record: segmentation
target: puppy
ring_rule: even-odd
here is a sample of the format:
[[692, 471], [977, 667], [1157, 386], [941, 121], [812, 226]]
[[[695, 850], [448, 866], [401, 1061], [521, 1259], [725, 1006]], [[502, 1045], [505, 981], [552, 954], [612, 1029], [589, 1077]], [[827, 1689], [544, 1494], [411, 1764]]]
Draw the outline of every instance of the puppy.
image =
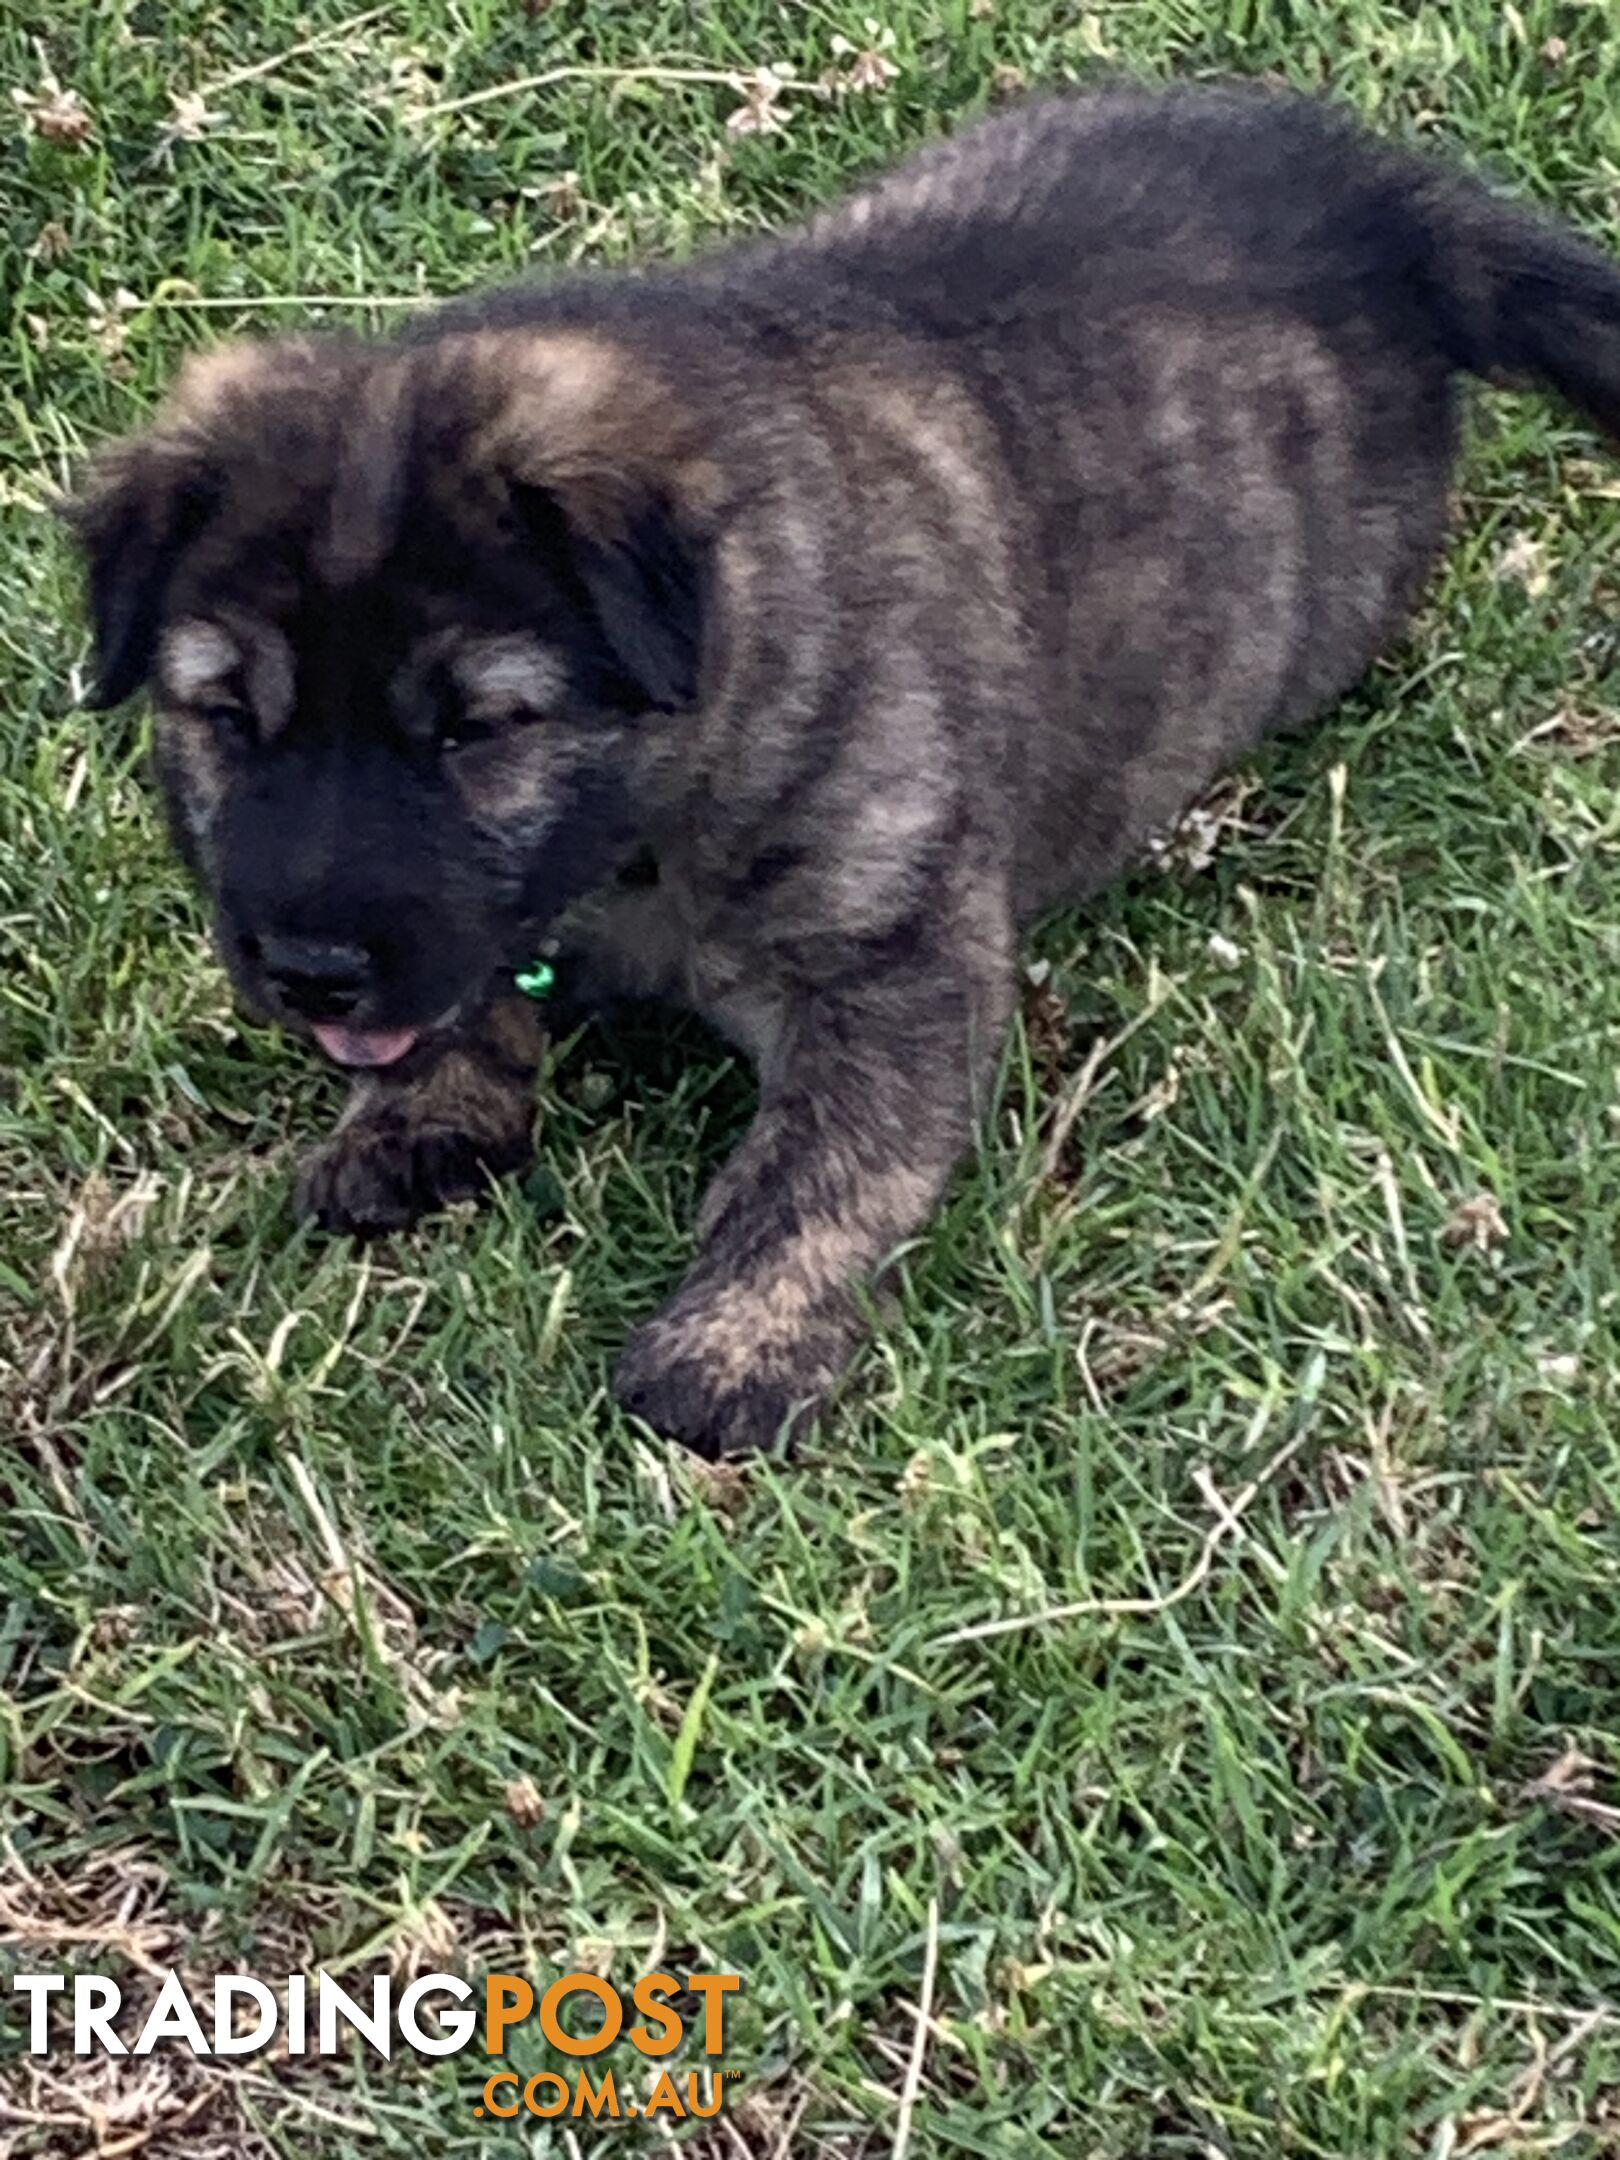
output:
[[1038, 100], [929, 149], [800, 229], [672, 268], [519, 287], [443, 308], [381, 343], [339, 336], [232, 345], [192, 360], [154, 429], [109, 451], [70, 514], [84, 547], [103, 702], [154, 688], [156, 764], [178, 845], [211, 899], [220, 950], [242, 998], [356, 1072], [350, 1107], [303, 1172], [301, 1206], [335, 1230], [401, 1226], [523, 1160], [542, 1033], [512, 974], [554, 939], [591, 996], [676, 999], [708, 1015], [758, 1067], [758, 1117], [702, 1206], [694, 1264], [666, 1306], [632, 1333], [616, 1377], [625, 1407], [707, 1453], [773, 1444], [828, 1394], [859, 1340], [868, 1285], [928, 1216], [972, 1130], [1012, 1008], [1020, 927], [1112, 877], [1226, 762], [1351, 685], [1410, 610], [1442, 537], [1462, 372], [1536, 377], [1620, 432], [1620, 272], [1568, 232], [1365, 136], [1323, 105], [1270, 92], [1112, 92]]

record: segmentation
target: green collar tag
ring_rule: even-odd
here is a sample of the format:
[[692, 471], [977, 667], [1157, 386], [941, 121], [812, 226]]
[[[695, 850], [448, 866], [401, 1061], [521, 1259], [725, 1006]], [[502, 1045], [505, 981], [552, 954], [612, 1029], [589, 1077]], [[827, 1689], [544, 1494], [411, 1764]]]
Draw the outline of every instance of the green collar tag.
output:
[[554, 987], [556, 976], [555, 968], [548, 961], [536, 960], [529, 967], [516, 973], [513, 978], [515, 986], [520, 992], [534, 999], [544, 999]]

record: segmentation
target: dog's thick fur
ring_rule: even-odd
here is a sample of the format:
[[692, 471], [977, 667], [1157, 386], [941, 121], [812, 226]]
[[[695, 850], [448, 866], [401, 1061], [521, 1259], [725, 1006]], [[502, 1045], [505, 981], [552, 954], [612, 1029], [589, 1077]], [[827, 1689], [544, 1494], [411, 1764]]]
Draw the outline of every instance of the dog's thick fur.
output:
[[968, 1137], [1010, 1013], [1020, 926], [1110, 878], [1227, 761], [1349, 686], [1407, 614], [1443, 535], [1460, 372], [1538, 377], [1620, 432], [1620, 273], [1568, 232], [1367, 138], [1323, 105], [1262, 92], [1114, 92], [1037, 101], [932, 148], [801, 229], [673, 269], [513, 289], [439, 310], [388, 342], [304, 338], [221, 349], [194, 360], [154, 429], [109, 453], [73, 514], [86, 550], [104, 699], [155, 684], [158, 764], [178, 842], [213, 896], [222, 951], [248, 1001], [295, 1024], [320, 1019], [335, 951], [344, 1042], [377, 1065], [304, 1176], [304, 1205], [328, 1225], [364, 1230], [403, 1223], [524, 1156], [540, 1030], [503, 988], [552, 932], [595, 993], [680, 999], [707, 1014], [758, 1064], [758, 1119], [705, 1201], [695, 1264], [667, 1306], [633, 1333], [617, 1373], [620, 1400], [661, 1429], [708, 1451], [770, 1443], [832, 1387], [859, 1337], [863, 1287], [928, 1215]]

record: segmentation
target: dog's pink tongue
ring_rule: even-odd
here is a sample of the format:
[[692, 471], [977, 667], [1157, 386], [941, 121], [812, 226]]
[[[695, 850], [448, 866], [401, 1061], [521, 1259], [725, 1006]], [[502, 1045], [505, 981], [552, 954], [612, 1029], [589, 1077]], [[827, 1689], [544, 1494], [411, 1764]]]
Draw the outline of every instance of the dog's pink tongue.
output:
[[360, 1030], [327, 1023], [312, 1026], [315, 1039], [328, 1056], [341, 1065], [357, 1067], [380, 1067], [390, 1065], [404, 1056], [416, 1043], [420, 1031], [413, 1028], [382, 1030]]

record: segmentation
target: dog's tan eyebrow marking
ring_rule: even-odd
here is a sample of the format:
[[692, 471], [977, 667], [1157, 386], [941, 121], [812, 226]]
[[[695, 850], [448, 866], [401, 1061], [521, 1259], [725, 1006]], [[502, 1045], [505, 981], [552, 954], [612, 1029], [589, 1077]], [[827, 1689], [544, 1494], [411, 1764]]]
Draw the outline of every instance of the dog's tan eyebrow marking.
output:
[[283, 634], [268, 624], [248, 623], [232, 628], [216, 621], [198, 618], [181, 621], [166, 632], [159, 653], [159, 675], [166, 694], [178, 705], [198, 705], [237, 689], [243, 691], [261, 736], [268, 738], [284, 726], [291, 715], [294, 693], [293, 657]]
[[459, 649], [451, 664], [458, 685], [472, 704], [495, 713], [522, 707], [544, 710], [556, 705], [566, 690], [569, 675], [561, 657], [534, 638], [519, 635], [476, 640]]
[[164, 634], [159, 655], [159, 672], [165, 689], [179, 702], [192, 703], [221, 688], [242, 665], [243, 651], [235, 638], [217, 623], [196, 619], [175, 624]]

